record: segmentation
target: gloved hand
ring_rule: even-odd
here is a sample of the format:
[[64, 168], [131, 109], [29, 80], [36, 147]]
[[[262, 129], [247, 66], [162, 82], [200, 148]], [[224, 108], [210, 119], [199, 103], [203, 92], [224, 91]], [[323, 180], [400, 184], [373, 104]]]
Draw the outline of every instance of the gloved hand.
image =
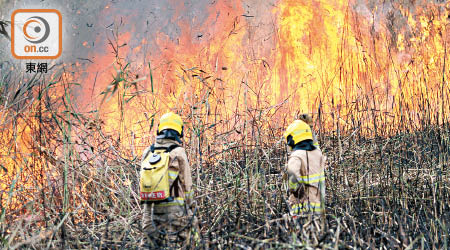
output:
[[299, 198], [303, 196], [305, 191], [305, 188], [303, 184], [298, 182], [297, 178], [293, 175], [292, 174], [289, 178], [289, 190], [288, 190], [290, 194], [292, 194], [297, 198]]
[[289, 175], [288, 180], [288, 189], [289, 193], [295, 193], [299, 186], [299, 185], [298, 181], [294, 175]]
[[189, 204], [188, 202], [187, 204], [190, 209], [193, 210], [196, 208], [197, 204], [198, 203], [194, 200], [190, 200]]
[[299, 186], [293, 193], [296, 198], [300, 198], [304, 196], [305, 194], [305, 185], [301, 184], [299, 184]]

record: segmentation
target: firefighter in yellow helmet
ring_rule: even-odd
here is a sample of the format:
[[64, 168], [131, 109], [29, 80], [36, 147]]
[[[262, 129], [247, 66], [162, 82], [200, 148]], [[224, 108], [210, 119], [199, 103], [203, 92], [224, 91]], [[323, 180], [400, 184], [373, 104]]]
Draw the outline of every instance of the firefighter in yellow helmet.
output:
[[325, 185], [325, 177], [324, 173], [325, 165], [325, 158], [319, 148], [314, 145], [313, 140], [313, 136], [311, 128], [307, 123], [301, 120], [295, 120], [285, 131], [284, 136], [291, 151], [287, 165], [288, 178], [290, 214], [294, 216], [308, 214], [319, 214], [324, 213]]
[[193, 196], [191, 170], [185, 150], [182, 146], [181, 136], [183, 138], [183, 121], [179, 115], [170, 112], [161, 116], [157, 131], [156, 142], [144, 151], [141, 162], [141, 168], [148, 157], [153, 152], [160, 150], [165, 151], [169, 153], [168, 168], [169, 191], [170, 197], [161, 201], [143, 201], [143, 213], [142, 224], [145, 235], [142, 242], [141, 246], [145, 248], [181, 247], [186, 244], [190, 234], [191, 227], [196, 226], [197, 220], [191, 209], [193, 205]]

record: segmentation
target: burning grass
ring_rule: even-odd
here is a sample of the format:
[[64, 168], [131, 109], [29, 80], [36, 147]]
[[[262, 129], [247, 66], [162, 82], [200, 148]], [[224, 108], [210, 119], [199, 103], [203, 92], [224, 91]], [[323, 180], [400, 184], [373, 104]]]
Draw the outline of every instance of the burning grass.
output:
[[[393, 28], [396, 12], [391, 13], [392, 26], [377, 27], [363, 18], [365, 11], [355, 5], [352, 13], [344, 2], [304, 4], [294, 1], [280, 1], [278, 16], [281, 28], [272, 39], [275, 55], [260, 55], [254, 48], [258, 42], [246, 22], [238, 18], [243, 12], [239, 0], [236, 8], [219, 0], [206, 22], [213, 26], [220, 23], [225, 31], [206, 42], [192, 43], [189, 29], [182, 29], [180, 44], [158, 37], [157, 44], [171, 49], [147, 64], [128, 63], [121, 51], [131, 36], [128, 32], [123, 37], [115, 27], [108, 43], [110, 54], [100, 56], [96, 74], [83, 78], [62, 65], [55, 66], [49, 79], [40, 74], [28, 79], [3, 71], [0, 86], [0, 155], [0, 195], [1, 199], [0, 246], [7, 248], [136, 248], [142, 236], [140, 225], [142, 213], [139, 203], [137, 178], [141, 151], [153, 141], [155, 119], [169, 107], [182, 113], [185, 122], [185, 144], [192, 167], [197, 206], [195, 210], [200, 222], [201, 247], [222, 248], [378, 248], [447, 248], [449, 242], [450, 210], [448, 157], [450, 148], [449, 101], [446, 17], [438, 3], [410, 14], [407, 8], [399, 8], [410, 29], [402, 34]], [[283, 217], [287, 212], [287, 198], [283, 168], [288, 156], [281, 135], [294, 113], [312, 109], [321, 147], [328, 158], [326, 173], [327, 203], [326, 220], [322, 234], [308, 234], [299, 223]], [[320, 20], [299, 21], [296, 9], [313, 8], [316, 16], [326, 13]], [[101, 71], [100, 64], [112, 66]], [[373, 16], [380, 10], [373, 8]], [[73, 79], [81, 79], [81, 86]]]
[[[323, 234], [307, 235], [299, 225], [282, 217], [287, 212], [286, 193], [283, 177], [283, 167], [286, 162], [286, 149], [283, 142], [278, 139], [285, 124], [272, 125], [271, 129], [261, 130], [261, 123], [270, 123], [270, 117], [258, 116], [258, 109], [242, 114], [245, 126], [242, 131], [233, 130], [208, 137], [213, 130], [198, 108], [186, 116], [191, 122], [186, 143], [193, 170], [197, 204], [196, 213], [199, 219], [203, 245], [215, 248], [281, 247], [286, 248], [310, 247], [325, 248], [366, 248], [384, 246], [388, 248], [446, 248], [449, 242], [450, 208], [447, 202], [450, 198], [448, 161], [450, 145], [450, 128], [448, 123], [437, 126], [422, 119], [422, 130], [400, 130], [389, 136], [370, 136], [360, 127], [341, 127], [339, 120], [351, 125], [351, 118], [367, 110], [356, 111], [350, 116], [334, 120], [335, 127], [320, 132], [320, 143], [328, 158], [327, 179], [327, 218]], [[15, 162], [17, 169], [2, 170], [2, 179], [8, 188], [2, 190], [2, 207], [1, 228], [2, 246], [9, 248], [91, 248], [132, 248], [137, 246], [142, 236], [140, 228], [141, 210], [138, 200], [138, 154], [123, 149], [120, 139], [104, 133], [102, 119], [78, 113], [66, 102], [48, 103], [50, 91], [42, 93], [43, 98], [34, 99], [30, 96], [14, 104], [18, 106], [41, 107], [45, 112], [29, 114], [19, 108], [20, 119], [10, 119], [8, 124], [25, 119], [33, 144], [25, 148], [18, 148], [27, 129], [20, 126], [7, 130], [14, 134], [11, 150], [1, 159], [23, 159]], [[34, 87], [44, 89], [45, 80], [41, 79]], [[59, 78], [62, 89], [68, 87], [63, 78]], [[316, 116], [316, 128], [320, 127], [320, 116]], [[33, 125], [36, 120], [40, 121], [40, 126]]]

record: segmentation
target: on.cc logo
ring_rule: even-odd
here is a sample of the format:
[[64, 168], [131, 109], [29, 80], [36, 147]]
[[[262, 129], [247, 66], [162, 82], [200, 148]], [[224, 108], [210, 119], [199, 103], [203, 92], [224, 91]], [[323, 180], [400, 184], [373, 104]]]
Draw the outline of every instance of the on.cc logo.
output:
[[13, 56], [18, 59], [54, 59], [60, 57], [62, 50], [62, 17], [59, 11], [54, 9], [19, 9], [14, 11], [11, 17], [12, 24], [11, 27], [11, 51]]
[[48, 37], [50, 32], [50, 28], [48, 22], [43, 18], [38, 16], [34, 16], [29, 18], [23, 27], [23, 32], [27, 41], [28, 41], [35, 44], [44, 42]]

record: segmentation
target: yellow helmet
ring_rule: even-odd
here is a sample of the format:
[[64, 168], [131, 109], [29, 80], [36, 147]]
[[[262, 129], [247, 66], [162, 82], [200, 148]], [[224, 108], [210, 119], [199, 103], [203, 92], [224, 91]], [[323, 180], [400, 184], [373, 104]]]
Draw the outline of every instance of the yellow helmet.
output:
[[290, 146], [293, 146], [298, 143], [302, 141], [310, 139], [311, 140], [313, 140], [312, 131], [309, 125], [305, 122], [301, 120], [295, 120], [294, 122], [289, 125], [285, 132], [283, 136], [288, 140], [288, 137], [291, 136], [294, 143]]
[[176, 131], [181, 135], [182, 135], [183, 129], [183, 122], [180, 116], [177, 114], [170, 112], [161, 116], [157, 132], [159, 135], [160, 131], [167, 129], [172, 129]]

